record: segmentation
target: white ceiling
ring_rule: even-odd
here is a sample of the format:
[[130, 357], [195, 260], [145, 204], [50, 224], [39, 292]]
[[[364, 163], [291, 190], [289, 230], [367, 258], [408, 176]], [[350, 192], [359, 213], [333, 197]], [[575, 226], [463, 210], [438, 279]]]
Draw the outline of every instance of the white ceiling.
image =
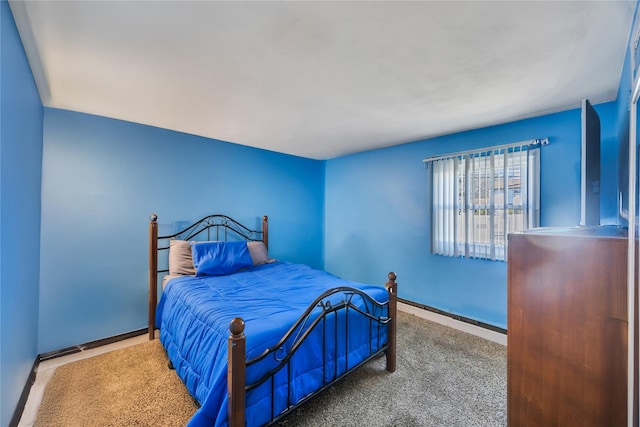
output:
[[636, 1], [530, 1], [319, 2], [110, 1], [9, 1], [44, 105], [125, 120], [316, 159], [323, 159], [579, 107], [582, 97], [596, 103], [615, 100]]

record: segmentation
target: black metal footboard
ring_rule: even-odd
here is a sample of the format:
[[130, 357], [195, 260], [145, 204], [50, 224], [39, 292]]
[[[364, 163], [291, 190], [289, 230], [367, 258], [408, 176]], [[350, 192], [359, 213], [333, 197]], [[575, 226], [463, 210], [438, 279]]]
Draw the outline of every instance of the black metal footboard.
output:
[[[362, 290], [350, 287], [332, 288], [316, 298], [280, 341], [253, 359], [246, 360], [245, 348], [244, 323], [240, 318], [234, 319], [230, 324], [228, 385], [229, 401], [228, 413], [230, 426], [245, 426], [245, 401], [247, 393], [265, 386], [270, 387], [271, 410], [269, 417], [264, 424], [273, 424], [296, 408], [342, 379], [348, 374], [375, 357], [387, 353], [387, 369], [392, 373], [395, 369], [395, 325], [397, 284], [395, 273], [389, 273], [389, 280], [386, 284], [390, 300], [384, 304], [378, 302]], [[295, 395], [292, 384], [296, 376], [292, 372], [292, 361], [298, 351], [313, 334], [316, 341], [321, 337], [322, 379], [318, 387], [302, 396]], [[350, 323], [358, 325], [358, 333], [367, 336], [358, 344], [368, 340], [368, 350], [359, 352], [357, 360], [350, 362]], [[270, 368], [261, 376], [247, 384], [247, 370], [259, 362], [270, 364]], [[276, 395], [287, 394], [284, 402], [276, 399]], [[275, 388], [286, 388], [286, 393], [276, 393]], [[276, 376], [284, 376], [286, 381], [276, 380]], [[364, 322], [367, 330], [360, 330]]]

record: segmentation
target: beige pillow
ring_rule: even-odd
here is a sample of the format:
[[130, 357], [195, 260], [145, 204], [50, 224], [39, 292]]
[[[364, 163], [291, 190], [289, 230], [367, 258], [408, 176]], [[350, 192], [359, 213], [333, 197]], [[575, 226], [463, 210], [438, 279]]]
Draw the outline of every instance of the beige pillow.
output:
[[267, 249], [263, 241], [248, 241], [247, 245], [250, 255], [253, 261], [254, 266], [271, 263], [276, 260], [269, 258]]
[[164, 290], [169, 280], [176, 278], [183, 277], [183, 275], [174, 276], [167, 274], [163, 277], [162, 284], [162, 289]]
[[192, 257], [191, 246], [188, 241], [180, 240], [170, 240], [169, 263], [169, 275], [175, 276], [176, 275], [195, 275], [196, 271], [194, 266]]

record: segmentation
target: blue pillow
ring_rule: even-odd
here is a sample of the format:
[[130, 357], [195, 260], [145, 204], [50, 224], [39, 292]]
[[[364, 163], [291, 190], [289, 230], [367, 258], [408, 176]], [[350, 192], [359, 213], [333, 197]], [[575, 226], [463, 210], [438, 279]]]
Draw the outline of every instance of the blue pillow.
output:
[[196, 271], [196, 276], [215, 275], [224, 275], [234, 273], [244, 268], [254, 266], [245, 240], [236, 242], [192, 242], [191, 245], [193, 261]]

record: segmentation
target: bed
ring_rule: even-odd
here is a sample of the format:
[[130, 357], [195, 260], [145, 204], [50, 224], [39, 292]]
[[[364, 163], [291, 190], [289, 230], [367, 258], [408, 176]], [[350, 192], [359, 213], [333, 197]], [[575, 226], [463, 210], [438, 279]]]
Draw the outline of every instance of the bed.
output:
[[211, 426], [259, 426], [273, 424], [371, 359], [382, 355], [386, 355], [386, 370], [394, 373], [396, 362], [396, 275], [390, 272], [385, 287], [351, 282], [304, 265], [274, 260], [268, 256], [268, 217], [262, 217], [261, 227], [248, 227], [225, 215], [210, 215], [173, 234], [158, 236], [158, 217], [152, 214], [149, 229], [149, 340], [154, 339], [158, 328], [159, 337], [176, 372], [200, 406], [188, 425], [192, 427]]

